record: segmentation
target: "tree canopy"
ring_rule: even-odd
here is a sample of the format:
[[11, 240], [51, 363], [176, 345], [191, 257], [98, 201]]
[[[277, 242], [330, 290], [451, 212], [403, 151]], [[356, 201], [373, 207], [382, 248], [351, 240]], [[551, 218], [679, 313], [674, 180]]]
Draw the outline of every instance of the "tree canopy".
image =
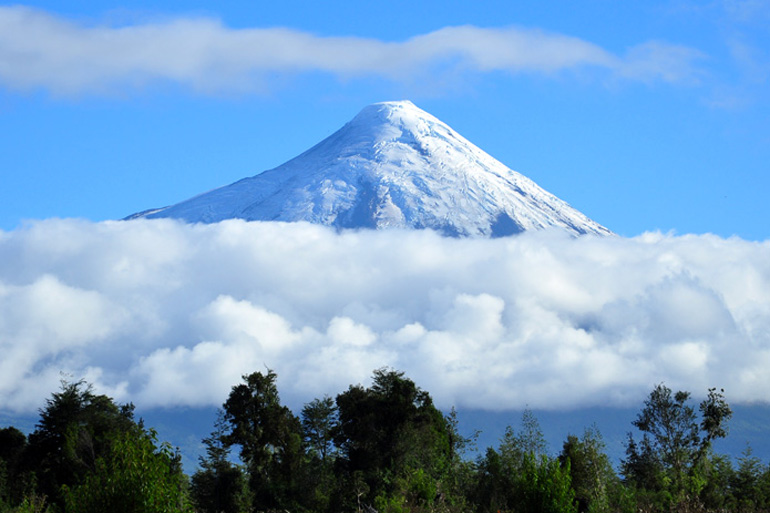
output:
[[141, 422], [135, 422], [132, 404], [117, 404], [108, 396], [95, 394], [91, 386], [83, 381], [70, 382], [65, 380], [40, 411], [40, 417], [33, 432], [27, 437], [14, 428], [0, 429], [0, 511], [31, 512], [101, 513], [105, 511], [118, 512], [189, 512], [179, 455], [166, 444], [159, 444], [155, 432], [146, 430]]
[[375, 369], [369, 386], [355, 384], [335, 395], [309, 401], [296, 416], [281, 400], [274, 371], [245, 374], [241, 383], [234, 385], [222, 406], [211, 434], [202, 441], [205, 451], [193, 476], [183, 476], [179, 454], [134, 418], [134, 407], [95, 393], [87, 382], [64, 382], [41, 409], [39, 422], [28, 436], [13, 427], [0, 428], [0, 513], [169, 512], [224, 513], [290, 512], [305, 513], [555, 513], [735, 511], [770, 512], [770, 468], [747, 449], [736, 462], [713, 452], [712, 441], [727, 435], [727, 423], [733, 414], [721, 390], [709, 389], [705, 399], [696, 407], [689, 392], [674, 392], [662, 384], [653, 388], [632, 425], [639, 433], [629, 433], [619, 475], [613, 468], [597, 427], [590, 427], [580, 436], [569, 434], [557, 455], [550, 453], [536, 415], [526, 409], [518, 426], [508, 426], [498, 445], [468, 458], [465, 449], [474, 445], [474, 434], [463, 436], [454, 408], [446, 416], [436, 408], [430, 394], [398, 370]]

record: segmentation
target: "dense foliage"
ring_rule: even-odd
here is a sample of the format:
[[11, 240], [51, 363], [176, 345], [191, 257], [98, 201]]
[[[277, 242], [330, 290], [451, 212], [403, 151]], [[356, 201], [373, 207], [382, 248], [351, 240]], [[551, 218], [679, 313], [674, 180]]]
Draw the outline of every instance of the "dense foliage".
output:
[[732, 413], [720, 390], [711, 389], [697, 409], [690, 403], [690, 394], [658, 385], [653, 389], [633, 424], [637, 434], [629, 433], [619, 474], [611, 465], [598, 429], [591, 427], [580, 436], [569, 434], [558, 454], [550, 454], [536, 416], [526, 410], [517, 429], [509, 426], [499, 444], [469, 459], [467, 450], [475, 445], [475, 435], [462, 437], [454, 410], [445, 416], [434, 406], [430, 395], [398, 371], [376, 369], [370, 386], [353, 385], [333, 398], [328, 396], [308, 402], [298, 416], [281, 403], [274, 371], [251, 373], [231, 389], [210, 436], [204, 439], [205, 455], [200, 458], [198, 469], [189, 479], [181, 473], [179, 455], [133, 418], [133, 405], [118, 405], [111, 398], [95, 394], [85, 382], [67, 383], [46, 402], [34, 431], [27, 436], [13, 426], [0, 429], [0, 513], [163, 512], [238, 513], [242, 512], [471, 513], [519, 512], [556, 513], [611, 512], [770, 511], [770, 469], [748, 450], [735, 462], [713, 452], [712, 441], [727, 435], [726, 424]]
[[172, 512], [193, 511], [187, 499], [185, 478], [181, 470], [180, 457], [166, 444], [158, 444], [155, 432], [144, 429], [142, 422], [134, 421], [132, 404], [119, 405], [107, 396], [94, 394], [90, 386], [83, 382], [64, 382], [59, 392], [54, 393], [40, 412], [40, 419], [32, 433], [27, 437], [13, 427], [0, 430], [0, 511], [89, 513], [106, 512]]

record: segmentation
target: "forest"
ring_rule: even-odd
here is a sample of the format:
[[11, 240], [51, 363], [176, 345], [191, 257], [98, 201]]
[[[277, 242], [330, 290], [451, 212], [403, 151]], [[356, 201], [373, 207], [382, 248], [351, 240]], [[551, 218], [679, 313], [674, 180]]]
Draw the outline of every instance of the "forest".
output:
[[454, 409], [445, 414], [435, 407], [429, 393], [399, 371], [378, 368], [370, 386], [352, 385], [334, 397], [326, 396], [309, 401], [298, 415], [281, 403], [274, 371], [248, 373], [232, 388], [209, 435], [202, 442], [206, 449], [191, 477], [183, 474], [180, 454], [135, 416], [134, 407], [95, 393], [89, 383], [64, 381], [45, 403], [34, 430], [27, 435], [11, 425], [0, 429], [0, 513], [161, 512], [237, 513], [255, 512], [340, 513], [665, 512], [770, 511], [770, 469], [748, 449], [737, 460], [713, 452], [712, 441], [727, 436], [731, 411], [722, 390], [708, 389], [705, 400], [695, 405], [689, 391], [673, 391], [661, 383], [653, 388], [629, 429], [625, 456], [616, 469], [606, 454], [599, 429], [588, 426], [582, 434], [568, 434], [558, 454], [549, 454], [538, 420], [532, 412], [525, 411], [517, 428], [509, 426], [497, 446], [478, 451], [475, 435], [463, 436]]

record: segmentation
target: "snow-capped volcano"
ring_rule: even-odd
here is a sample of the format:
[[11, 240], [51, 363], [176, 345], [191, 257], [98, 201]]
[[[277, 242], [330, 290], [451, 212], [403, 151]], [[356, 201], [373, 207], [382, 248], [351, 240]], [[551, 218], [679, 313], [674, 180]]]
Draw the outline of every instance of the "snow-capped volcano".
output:
[[596, 223], [520, 174], [510, 169], [468, 141], [441, 121], [407, 101], [378, 103], [368, 106], [338, 131], [301, 155], [276, 168], [197, 196], [172, 206], [138, 213], [126, 219], [170, 217], [193, 223], [210, 223], [232, 218], [269, 221], [305, 221], [342, 228], [429, 228], [451, 236], [503, 236], [523, 231], [557, 226], [576, 234], [611, 234], [608, 229]]

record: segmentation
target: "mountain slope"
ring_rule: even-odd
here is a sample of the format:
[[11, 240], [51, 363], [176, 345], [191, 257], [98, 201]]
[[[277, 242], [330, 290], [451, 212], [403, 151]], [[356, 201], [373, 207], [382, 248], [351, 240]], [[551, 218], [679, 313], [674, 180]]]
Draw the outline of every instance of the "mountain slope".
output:
[[138, 213], [126, 219], [170, 217], [193, 223], [210, 223], [232, 218], [251, 220], [304, 221], [342, 228], [429, 228], [451, 236], [503, 236], [527, 230], [560, 227], [574, 234], [611, 234], [609, 230], [589, 219], [524, 176], [508, 168], [465, 139], [447, 125], [407, 101], [378, 103], [368, 106], [341, 129], [306, 152], [276, 168], [200, 195], [172, 206]]

